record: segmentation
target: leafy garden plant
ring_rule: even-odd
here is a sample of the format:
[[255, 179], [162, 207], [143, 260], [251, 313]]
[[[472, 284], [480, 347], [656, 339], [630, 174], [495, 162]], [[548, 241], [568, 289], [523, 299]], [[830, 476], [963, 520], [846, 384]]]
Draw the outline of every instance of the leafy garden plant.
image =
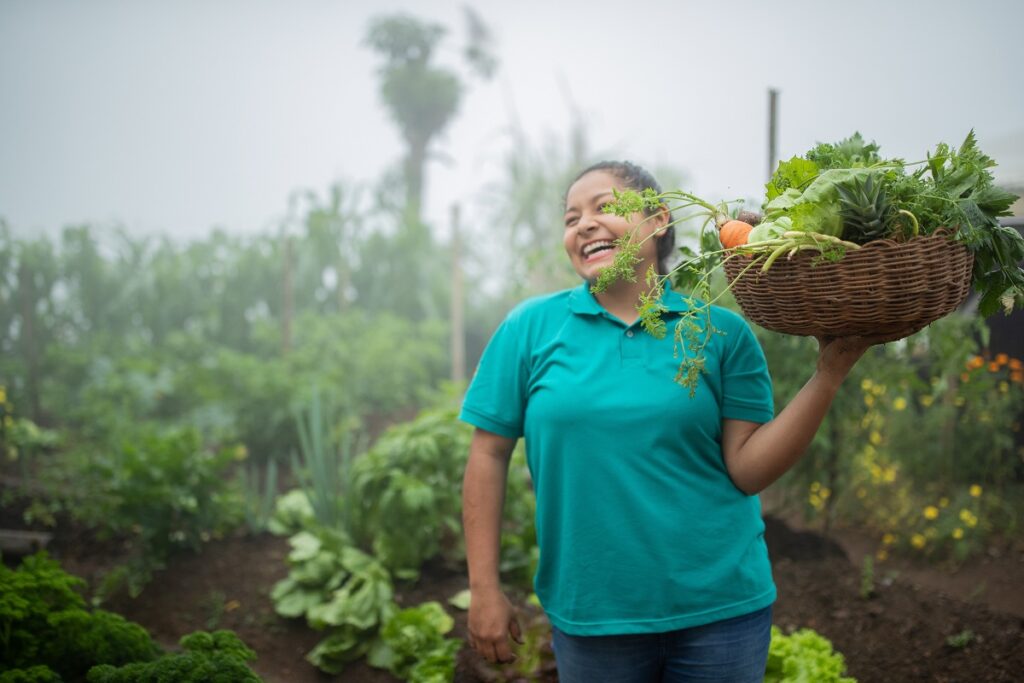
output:
[[101, 664], [117, 665], [153, 660], [160, 652], [144, 628], [116, 614], [99, 609], [89, 610], [80, 592], [86, 586], [84, 581], [63, 571], [58, 563], [42, 552], [24, 559], [18, 568], [13, 570], [0, 563], [0, 667], [11, 677], [13, 671], [25, 671], [25, 680], [80, 680], [93, 666]]
[[806, 682], [823, 683], [856, 683], [855, 679], [844, 675], [846, 671], [845, 661], [842, 655], [834, 650], [831, 642], [810, 628], [801, 629], [789, 635], [785, 635], [779, 627], [772, 625], [768, 659], [764, 679], [765, 683], [802, 683]]

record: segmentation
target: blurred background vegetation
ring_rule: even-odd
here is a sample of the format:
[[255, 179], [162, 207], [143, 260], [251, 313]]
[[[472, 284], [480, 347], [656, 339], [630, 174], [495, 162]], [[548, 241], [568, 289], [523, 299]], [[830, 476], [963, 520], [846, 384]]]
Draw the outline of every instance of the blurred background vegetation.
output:
[[[574, 110], [569, 128], [535, 139], [513, 124], [506, 132], [511, 142], [495, 161], [499, 178], [464, 203], [474, 210], [470, 220], [456, 204], [444, 226], [424, 218], [424, 189], [434, 160], [443, 156], [442, 135], [476, 88], [502, 68], [483, 18], [467, 9], [463, 50], [452, 58], [450, 27], [406, 14], [376, 16], [366, 29], [364, 47], [376, 57], [379, 96], [404, 144], [403, 156], [385, 176], [292, 192], [279, 226], [242, 237], [217, 228], [203, 237], [140, 236], [128, 227], [76, 224], [55, 235], [22, 235], [0, 220], [0, 510], [6, 525], [45, 529], [70, 525], [122, 543], [124, 561], [96, 591], [99, 598], [124, 587], [136, 594], [173, 553], [235, 532], [291, 534], [292, 574], [273, 591], [279, 614], [306, 618], [327, 636], [310, 659], [330, 672], [363, 655], [392, 615], [391, 580], [414, 580], [425, 563], [439, 560], [460, 566], [459, 493], [469, 430], [454, 418], [459, 397], [490, 335], [510, 307], [524, 298], [577, 284], [561, 245], [562, 194], [581, 167], [623, 151], [594, 148], [585, 118]], [[1024, 477], [1024, 369], [1019, 349], [992, 345], [986, 322], [971, 315], [970, 306], [905, 341], [871, 350], [846, 383], [805, 459], [763, 497], [769, 511], [802, 517], [827, 532], [843, 525], [876, 537], [878, 562], [898, 553], [955, 563], [1020, 538]], [[527, 592], [537, 555], [528, 472], [520, 451], [512, 464], [502, 564], [508, 580]], [[772, 372], [778, 408], [784, 405], [814, 369], [815, 342], [758, 330]], [[362, 576], [378, 593], [355, 629], [331, 595], [345, 576]], [[691, 170], [654, 164], [652, 170], [666, 188], [687, 185]], [[542, 640], [543, 620], [535, 620], [527, 639]], [[695, 235], [682, 227], [679, 242], [694, 245]], [[522, 667], [542, 667], [532, 655]]]

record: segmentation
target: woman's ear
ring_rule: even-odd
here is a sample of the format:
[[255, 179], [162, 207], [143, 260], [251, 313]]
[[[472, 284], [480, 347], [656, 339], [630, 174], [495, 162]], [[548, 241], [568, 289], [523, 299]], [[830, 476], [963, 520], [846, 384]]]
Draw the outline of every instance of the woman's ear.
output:
[[656, 239], [660, 239], [665, 235], [667, 226], [670, 219], [670, 213], [668, 208], [663, 204], [661, 209], [651, 220], [655, 223], [654, 230], [655, 228], [654, 237]]

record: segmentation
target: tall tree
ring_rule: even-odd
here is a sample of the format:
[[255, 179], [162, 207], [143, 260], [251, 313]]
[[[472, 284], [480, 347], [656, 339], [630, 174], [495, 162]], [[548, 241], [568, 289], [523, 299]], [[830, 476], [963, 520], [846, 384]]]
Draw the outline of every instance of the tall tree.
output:
[[[400, 128], [407, 147], [403, 168], [406, 196], [405, 210], [408, 223], [419, 223], [421, 214], [425, 169], [431, 143], [454, 118], [464, 91], [464, 83], [453, 70], [432, 64], [435, 50], [447, 31], [442, 25], [424, 21], [404, 14], [377, 17], [372, 20], [366, 38], [366, 44], [384, 57], [381, 75], [380, 92], [385, 105]], [[466, 8], [468, 42], [462, 55], [474, 73], [484, 78], [490, 78], [497, 64], [490, 50], [490, 35], [485, 25], [473, 11]]]

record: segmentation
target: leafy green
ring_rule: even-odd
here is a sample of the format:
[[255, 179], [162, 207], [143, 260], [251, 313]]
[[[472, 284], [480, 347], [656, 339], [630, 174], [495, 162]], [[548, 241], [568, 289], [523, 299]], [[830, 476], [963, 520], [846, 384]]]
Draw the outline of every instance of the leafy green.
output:
[[858, 131], [852, 135], [836, 143], [819, 143], [805, 155], [806, 159], [814, 163], [822, 170], [871, 166], [881, 161], [879, 154], [879, 146], [874, 142], [866, 143]]
[[400, 679], [422, 683], [440, 683], [452, 680], [454, 672], [454, 657], [463, 644], [460, 640], [443, 638], [454, 627], [454, 621], [437, 602], [431, 601], [395, 613], [382, 627], [379, 640], [375, 642], [368, 655], [368, 661], [372, 666], [388, 669]]
[[141, 681], [172, 681], [179, 683], [257, 683], [262, 680], [248, 667], [248, 662], [256, 659], [256, 654], [241, 641], [235, 633], [225, 630], [212, 632], [194, 632], [183, 637], [180, 642], [183, 652], [176, 654], [169, 654], [151, 662], [129, 664], [118, 668], [110, 665], [96, 666], [89, 670], [87, 678], [88, 683], [137, 683]]
[[102, 537], [123, 536], [130, 538], [133, 554], [127, 568], [131, 592], [136, 595], [155, 568], [159, 568], [174, 551], [185, 548], [198, 550], [206, 539], [234, 528], [242, 521], [242, 503], [238, 490], [226, 475], [237, 459], [234, 448], [212, 449], [204, 446], [200, 433], [192, 428], [180, 428], [164, 432], [146, 427], [116, 448], [96, 453], [89, 451], [78, 454], [83, 460], [76, 468], [78, 485], [91, 493], [76, 505], [76, 515], [99, 531]]
[[771, 628], [771, 640], [764, 681], [766, 683], [856, 683], [855, 679], [844, 676], [846, 668], [843, 656], [833, 650], [831, 642], [812, 630], [807, 628], [801, 629], [788, 636], [784, 635], [776, 625]]
[[89, 611], [78, 590], [85, 585], [82, 580], [63, 571], [57, 562], [48, 558], [44, 552], [24, 559], [15, 571], [0, 564], [0, 667], [26, 670], [45, 665], [65, 679], [81, 678], [91, 666], [98, 664], [118, 664], [152, 659], [160, 652], [145, 629], [115, 614], [101, 610]]
[[789, 160], [780, 163], [766, 187], [766, 200], [770, 202], [787, 191], [791, 189], [798, 193], [819, 174], [820, 168], [815, 162], [795, 155]]

